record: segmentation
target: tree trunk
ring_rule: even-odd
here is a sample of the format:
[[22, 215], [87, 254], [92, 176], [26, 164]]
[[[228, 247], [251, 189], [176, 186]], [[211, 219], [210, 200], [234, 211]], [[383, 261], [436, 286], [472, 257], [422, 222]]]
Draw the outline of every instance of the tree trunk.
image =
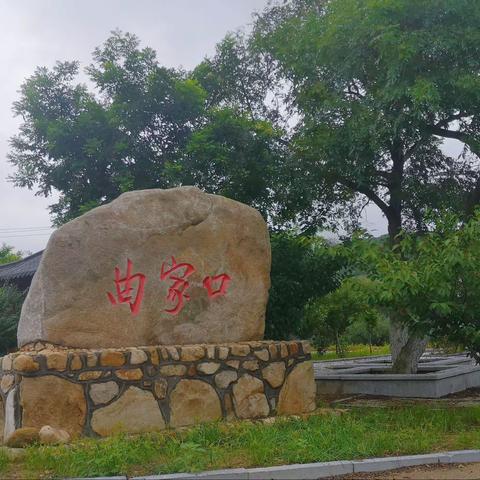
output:
[[409, 333], [408, 328], [403, 325], [395, 319], [391, 317], [390, 334], [390, 338], [392, 362], [392, 369], [393, 373], [410, 374], [417, 373], [418, 365], [420, 358], [424, 352], [427, 344], [427, 339], [418, 337]]
[[338, 331], [335, 332], [336, 344], [336, 353], [338, 357], [343, 357], [343, 352], [342, 350], [339, 336]]
[[[411, 334], [405, 326], [393, 314], [390, 319], [390, 340], [392, 360], [392, 369], [393, 373], [409, 374], [417, 372], [419, 360], [425, 349], [428, 340]], [[402, 228], [402, 211], [403, 207], [402, 196], [402, 185], [404, 169], [404, 163], [402, 149], [397, 145], [392, 152], [393, 165], [390, 188], [390, 203], [387, 216], [388, 224], [388, 231], [391, 245], [394, 246], [399, 242], [399, 234]]]

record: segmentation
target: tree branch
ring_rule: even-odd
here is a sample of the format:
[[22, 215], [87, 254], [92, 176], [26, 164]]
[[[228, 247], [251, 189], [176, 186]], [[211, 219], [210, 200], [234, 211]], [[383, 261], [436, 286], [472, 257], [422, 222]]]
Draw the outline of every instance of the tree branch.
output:
[[[454, 114], [444, 119], [433, 125], [427, 126], [427, 132], [435, 135], [444, 137], [453, 138], [463, 141], [465, 141], [458, 137], [462, 134], [458, 132], [447, 129], [445, 129], [452, 121], [459, 120], [469, 115], [465, 112], [460, 111], [458, 114]], [[426, 139], [426, 135], [422, 135], [422, 137], [409, 148], [405, 153], [404, 159], [406, 160], [411, 158], [422, 145]], [[466, 139], [466, 133], [465, 136]]]
[[347, 87], [347, 93], [361, 99], [365, 98], [364, 97], [360, 92], [357, 85], [353, 83], [354, 84], [349, 84]]
[[458, 131], [451, 130], [439, 127], [437, 123], [437, 125], [432, 125], [427, 127], [427, 131], [435, 135], [443, 137], [456, 139], [465, 143], [467, 143], [468, 138], [468, 134]]
[[460, 111], [458, 114], [454, 114], [440, 121], [436, 124], [435, 123], [434, 127], [441, 127], [439, 128], [447, 127], [452, 121], [459, 120], [463, 118], [468, 116], [466, 112], [464, 112]]
[[349, 188], [364, 195], [377, 205], [386, 216], [390, 214], [390, 209], [388, 205], [383, 201], [375, 191], [368, 187], [364, 185], [359, 184], [347, 179], [339, 179], [340, 183]]

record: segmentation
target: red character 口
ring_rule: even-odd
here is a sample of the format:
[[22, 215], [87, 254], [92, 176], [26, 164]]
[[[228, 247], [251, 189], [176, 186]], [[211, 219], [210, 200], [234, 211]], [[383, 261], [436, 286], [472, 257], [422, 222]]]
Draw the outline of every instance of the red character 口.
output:
[[[136, 316], [139, 312], [141, 304], [143, 299], [146, 277], [141, 273], [132, 274], [132, 270], [133, 264], [131, 260], [127, 258], [127, 274], [122, 278], [119, 267], [115, 267], [115, 278], [116, 296], [108, 291], [107, 295], [112, 305], [115, 305], [124, 303], [128, 303], [132, 314]], [[133, 289], [132, 282], [138, 282], [135, 298], [133, 299], [132, 291]]]
[[168, 313], [174, 315], [178, 314], [183, 308], [185, 300], [190, 300], [190, 296], [185, 291], [189, 288], [189, 283], [186, 279], [194, 273], [195, 269], [192, 264], [184, 263], [177, 263], [174, 257], [171, 257], [172, 263], [170, 267], [166, 268], [166, 262], [162, 263], [160, 278], [163, 281], [168, 279], [173, 280], [173, 284], [168, 288], [167, 300], [176, 303], [171, 309], [164, 310]]
[[207, 289], [207, 293], [209, 298], [214, 298], [220, 296], [225, 295], [232, 277], [224, 273], [219, 275], [213, 276], [207, 276], [203, 281], [203, 286]]

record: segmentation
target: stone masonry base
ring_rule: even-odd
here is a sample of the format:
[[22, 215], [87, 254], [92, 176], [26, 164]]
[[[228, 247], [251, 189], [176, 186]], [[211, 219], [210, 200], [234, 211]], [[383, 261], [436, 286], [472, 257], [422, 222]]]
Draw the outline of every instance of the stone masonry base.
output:
[[67, 349], [39, 342], [1, 358], [0, 381], [0, 427], [5, 441], [16, 429], [24, 427], [40, 428], [45, 425], [66, 430], [73, 436], [106, 436], [121, 432], [136, 433], [180, 427], [220, 419], [253, 419], [278, 414], [297, 414], [312, 411], [315, 407], [315, 386], [308, 342], [284, 342], [262, 341], [224, 344], [173, 346], [158, 346], [95, 350]]

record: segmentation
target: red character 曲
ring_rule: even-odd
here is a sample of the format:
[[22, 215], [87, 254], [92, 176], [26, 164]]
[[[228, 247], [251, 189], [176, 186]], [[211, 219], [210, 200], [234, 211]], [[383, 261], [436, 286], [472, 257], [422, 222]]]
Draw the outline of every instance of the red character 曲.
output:
[[[116, 296], [108, 291], [107, 295], [112, 305], [128, 303], [132, 314], [136, 316], [139, 312], [141, 304], [143, 299], [146, 276], [141, 273], [132, 274], [132, 270], [133, 264], [131, 260], [127, 258], [127, 274], [122, 278], [119, 267], [115, 267], [115, 278]], [[132, 291], [133, 289], [132, 282], [138, 281], [135, 298], [133, 299]]]
[[195, 269], [191, 264], [185, 263], [177, 263], [174, 257], [171, 257], [172, 265], [167, 269], [165, 262], [162, 264], [160, 278], [163, 281], [172, 279], [173, 283], [168, 289], [167, 300], [176, 303], [171, 309], [164, 310], [168, 313], [174, 315], [178, 314], [183, 308], [185, 300], [190, 300], [190, 296], [184, 291], [189, 287], [189, 283], [186, 279], [194, 273]]
[[230, 276], [224, 273], [219, 275], [213, 276], [207, 276], [203, 281], [203, 286], [207, 289], [207, 293], [209, 298], [214, 298], [220, 296], [225, 295], [231, 280]]

